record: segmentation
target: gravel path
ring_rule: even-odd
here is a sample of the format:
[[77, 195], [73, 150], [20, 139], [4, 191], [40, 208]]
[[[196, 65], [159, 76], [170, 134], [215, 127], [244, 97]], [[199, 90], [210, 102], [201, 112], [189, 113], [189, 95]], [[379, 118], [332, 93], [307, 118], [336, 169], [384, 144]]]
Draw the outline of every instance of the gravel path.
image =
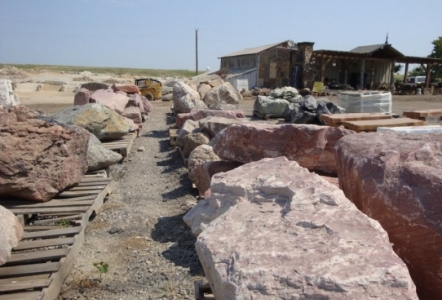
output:
[[[129, 157], [121, 164], [112, 167], [111, 173], [118, 186], [86, 229], [86, 240], [71, 272], [63, 286], [59, 299], [194, 299], [193, 281], [202, 279], [203, 272], [194, 247], [195, 239], [181, 218], [196, 202], [196, 193], [192, 188], [182, 161], [176, 149], [169, 148], [168, 127], [168, 118], [169, 105], [156, 102], [154, 111], [144, 125], [142, 136], [136, 139]], [[101, 275], [93, 265], [96, 261], [109, 264], [108, 272]]]

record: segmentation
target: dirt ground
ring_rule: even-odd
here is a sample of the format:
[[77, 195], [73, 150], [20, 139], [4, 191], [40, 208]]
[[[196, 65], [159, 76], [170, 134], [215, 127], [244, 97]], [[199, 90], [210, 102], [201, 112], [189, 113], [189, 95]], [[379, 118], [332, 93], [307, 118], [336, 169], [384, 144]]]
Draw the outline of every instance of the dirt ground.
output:
[[[194, 281], [205, 278], [194, 247], [195, 239], [182, 220], [183, 215], [196, 203], [197, 191], [192, 189], [186, 170], [177, 150], [169, 146], [168, 127], [173, 121], [170, 111], [170, 102], [153, 101], [154, 110], [145, 123], [140, 137], [136, 139], [128, 158], [122, 163], [111, 168], [112, 177], [118, 184], [117, 189], [113, 192], [86, 229], [86, 240], [70, 274], [62, 288], [58, 300], [89, 299], [124, 299], [194, 299]], [[65, 107], [72, 105], [74, 96], [73, 92], [19, 92], [21, 103], [51, 114]], [[394, 96], [393, 101], [393, 112], [401, 115], [404, 110], [442, 108], [442, 96]], [[240, 106], [248, 117], [252, 116], [253, 100], [243, 100]], [[109, 271], [101, 275], [93, 265], [96, 261], [109, 264]], [[66, 80], [62, 73], [57, 80]], [[337, 101], [336, 97], [330, 97], [333, 102]]]

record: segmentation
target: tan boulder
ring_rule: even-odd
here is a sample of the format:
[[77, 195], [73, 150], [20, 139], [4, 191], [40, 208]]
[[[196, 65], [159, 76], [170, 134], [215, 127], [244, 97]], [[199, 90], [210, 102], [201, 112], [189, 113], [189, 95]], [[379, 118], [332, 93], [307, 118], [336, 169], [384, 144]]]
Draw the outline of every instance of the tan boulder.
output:
[[208, 144], [210, 140], [210, 138], [206, 133], [198, 132], [196, 133], [191, 133], [187, 135], [182, 139], [183, 149], [183, 154], [187, 159], [191, 153], [194, 149], [201, 145]]
[[202, 200], [184, 216], [184, 220], [198, 237], [195, 246], [206, 276], [216, 299], [398, 299], [417, 299], [414, 283], [411, 279], [406, 266], [394, 252], [385, 232], [378, 222], [371, 219], [361, 212], [346, 198], [341, 190], [294, 162], [281, 157], [246, 164], [231, 171], [214, 175], [212, 179], [210, 198]]

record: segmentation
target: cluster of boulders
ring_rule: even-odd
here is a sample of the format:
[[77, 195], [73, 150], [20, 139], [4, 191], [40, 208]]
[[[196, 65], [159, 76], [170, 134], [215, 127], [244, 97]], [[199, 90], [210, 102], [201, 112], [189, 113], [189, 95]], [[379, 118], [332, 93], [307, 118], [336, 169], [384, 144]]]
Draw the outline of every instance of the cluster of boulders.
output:
[[81, 85], [74, 98], [74, 106], [92, 103], [99, 103], [113, 110], [127, 119], [134, 131], [141, 127], [143, 122], [146, 118], [153, 108], [151, 104], [146, 97], [142, 96], [137, 85], [129, 84], [113, 84], [112, 86], [108, 86], [107, 84], [95, 82], [89, 82]]
[[260, 117], [265, 117], [265, 116], [278, 118], [283, 117], [286, 122], [297, 124], [322, 124], [320, 117], [323, 114], [342, 114], [346, 110], [336, 105], [325, 98], [317, 99], [311, 95], [307, 89], [301, 91], [301, 94], [297, 89], [290, 87], [284, 87], [282, 88], [278, 88], [270, 92], [268, 96], [258, 95], [255, 100], [254, 107], [254, 114]]
[[173, 86], [173, 109], [176, 114], [181, 113], [188, 113], [193, 109], [227, 110], [233, 110], [237, 108], [242, 97], [240, 93], [228, 82], [216, 81], [207, 82], [202, 82], [197, 86], [191, 82], [187, 84], [178, 80]]
[[[198, 238], [196, 246], [199, 257], [212, 288], [215, 298], [226, 299], [259, 298], [265, 295], [280, 299], [289, 295], [295, 298], [334, 298], [359, 299], [367, 296], [394, 299], [423, 299], [437, 299], [442, 293], [442, 230], [440, 196], [442, 192], [442, 134], [411, 135], [396, 133], [358, 133], [338, 127], [296, 124], [273, 125], [232, 118], [235, 112], [230, 112], [231, 119], [217, 117], [195, 118], [197, 111], [176, 118], [186, 118], [177, 142], [184, 150], [186, 138], [198, 141], [187, 148], [189, 175], [204, 199], [185, 215], [184, 219]], [[333, 178], [340, 179], [338, 185]]]

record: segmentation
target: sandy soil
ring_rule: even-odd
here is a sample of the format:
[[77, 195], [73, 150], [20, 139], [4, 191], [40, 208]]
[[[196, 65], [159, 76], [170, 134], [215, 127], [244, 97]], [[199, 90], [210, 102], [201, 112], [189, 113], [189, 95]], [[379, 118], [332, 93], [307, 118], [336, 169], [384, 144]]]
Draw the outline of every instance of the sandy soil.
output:
[[[186, 170], [177, 151], [169, 146], [168, 127], [173, 121], [169, 102], [153, 101], [154, 110], [145, 123], [140, 137], [136, 139], [129, 157], [122, 163], [111, 168], [112, 177], [118, 184], [118, 188], [110, 197], [87, 227], [85, 243], [73, 268], [62, 288], [59, 300], [89, 299], [194, 299], [193, 281], [202, 279], [204, 275], [194, 248], [195, 239], [182, 220], [182, 216], [196, 203], [196, 191], [192, 189]], [[33, 92], [18, 92], [22, 103], [50, 114], [73, 104], [74, 92], [31, 91]], [[442, 96], [394, 96], [393, 101], [393, 112], [401, 114], [404, 110], [442, 108]], [[65, 81], [75, 85], [81, 83], [72, 81], [74, 77], [80, 75], [33, 73], [31, 80], [37, 81], [52, 80]], [[94, 262], [105, 262], [109, 264], [109, 272], [101, 275], [93, 266]], [[253, 100], [243, 100], [240, 106], [248, 116], [252, 116]], [[336, 97], [329, 97], [333, 102], [337, 101]]]

